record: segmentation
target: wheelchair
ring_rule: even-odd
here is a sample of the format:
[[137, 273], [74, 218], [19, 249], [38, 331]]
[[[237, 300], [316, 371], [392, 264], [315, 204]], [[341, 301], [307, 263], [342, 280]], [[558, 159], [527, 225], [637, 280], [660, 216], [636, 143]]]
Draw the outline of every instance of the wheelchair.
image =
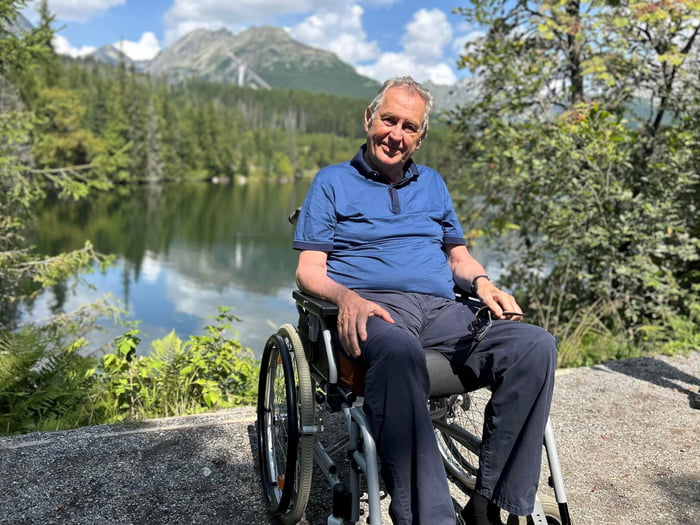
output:
[[[267, 340], [262, 357], [259, 380], [256, 423], [259, 466], [263, 488], [272, 512], [279, 522], [289, 525], [302, 521], [311, 491], [312, 479], [315, 466], [330, 486], [331, 512], [327, 520], [327, 525], [346, 525], [359, 522], [362, 514], [361, 501], [368, 507], [367, 524], [382, 524], [379, 457], [362, 408], [363, 372], [341, 352], [334, 350], [330, 327], [336, 324], [337, 308], [333, 303], [295, 291], [293, 295], [299, 315], [297, 326], [285, 324]], [[467, 497], [474, 491], [478, 467], [484, 408], [491, 393], [485, 388], [470, 393], [445, 356], [436, 351], [427, 351], [426, 357], [431, 386], [429, 405], [435, 435], [448, 477]], [[549, 466], [549, 479], [542, 484], [532, 514], [526, 517], [508, 516], [506, 523], [510, 525], [547, 524], [570, 525], [567, 500], [551, 422], [548, 421], [544, 438], [545, 456]], [[343, 414], [345, 433], [326, 445], [326, 419], [332, 414]], [[479, 305], [472, 299], [460, 294], [459, 299], [475, 308]], [[348, 461], [350, 467], [341, 470], [339, 460]], [[553, 494], [542, 494], [544, 485], [553, 490]], [[341, 479], [341, 471], [347, 473], [347, 479]]]

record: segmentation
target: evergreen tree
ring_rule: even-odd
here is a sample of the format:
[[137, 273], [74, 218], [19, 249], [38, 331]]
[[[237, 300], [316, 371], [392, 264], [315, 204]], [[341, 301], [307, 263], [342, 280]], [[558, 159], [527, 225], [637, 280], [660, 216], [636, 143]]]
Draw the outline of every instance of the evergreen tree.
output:
[[[80, 418], [88, 360], [75, 353], [85, 343], [80, 336], [90, 327], [96, 309], [82, 309], [71, 317], [57, 316], [43, 325], [27, 325], [18, 330], [18, 305], [21, 300], [30, 297], [40, 289], [61, 282], [103, 260], [88, 242], [82, 249], [49, 257], [35, 252], [26, 237], [27, 225], [37, 204], [49, 189], [74, 197], [85, 195], [89, 187], [96, 183], [71, 166], [41, 167], [48, 156], [51, 164], [66, 161], [47, 144], [61, 139], [51, 135], [58, 128], [49, 126], [37, 151], [38, 166], [31, 151], [39, 130], [49, 122], [62, 129], [71, 145], [66, 151], [75, 151], [75, 122], [70, 115], [74, 99], [64, 91], [54, 92], [61, 97], [49, 109], [40, 96], [34, 105], [26, 104], [17, 86], [26, 88], [29, 96], [41, 93], [44, 88], [41, 81], [27, 84], [26, 79], [33, 75], [40, 79], [52, 77], [41, 73], [41, 67], [50, 64], [51, 19], [45, 10], [41, 26], [30, 33], [12, 32], [13, 23], [25, 1], [0, 3], [0, 95], [0, 291], [0, 424], [3, 432], [33, 429], [37, 420], [48, 422], [62, 417], [75, 422]], [[53, 111], [52, 119], [46, 116]]]
[[[0, 41], [0, 63], [4, 72], [0, 78], [2, 98], [0, 102], [0, 211], [0, 287], [3, 293], [0, 314], [0, 329], [7, 330], [16, 327], [18, 301], [38, 287], [50, 285], [89, 265], [97, 256], [89, 244], [75, 253], [46, 258], [34, 254], [25, 237], [25, 228], [34, 206], [43, 195], [46, 187], [52, 187], [68, 195], [77, 196], [86, 194], [88, 185], [76, 178], [76, 172], [70, 168], [52, 169], [37, 169], [34, 165], [32, 142], [38, 119], [25, 105], [19, 92], [14, 85], [13, 79], [20, 78], [39, 67], [46, 54], [51, 52], [49, 43], [52, 34], [47, 22], [32, 33], [22, 34], [6, 33]], [[6, 31], [15, 20], [24, 1], [0, 4], [0, 18]]]

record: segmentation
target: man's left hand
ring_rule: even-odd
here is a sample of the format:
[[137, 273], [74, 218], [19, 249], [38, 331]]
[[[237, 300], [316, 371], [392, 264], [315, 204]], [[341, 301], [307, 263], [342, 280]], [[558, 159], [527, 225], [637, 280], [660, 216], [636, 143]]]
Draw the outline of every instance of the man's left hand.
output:
[[518, 315], [514, 313], [522, 313], [522, 309], [513, 296], [495, 286], [491, 281], [485, 280], [480, 280], [476, 292], [479, 298], [492, 312], [493, 316], [499, 319], [504, 319], [518, 321], [522, 320], [522, 315]]

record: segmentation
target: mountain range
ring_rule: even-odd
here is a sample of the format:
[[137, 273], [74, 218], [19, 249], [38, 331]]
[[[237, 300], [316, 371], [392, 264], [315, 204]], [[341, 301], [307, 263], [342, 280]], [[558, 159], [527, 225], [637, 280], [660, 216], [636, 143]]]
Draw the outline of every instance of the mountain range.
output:
[[[89, 55], [90, 59], [110, 64], [127, 64], [144, 73], [167, 77], [174, 82], [193, 77], [213, 82], [258, 88], [274, 88], [311, 91], [369, 100], [374, 97], [380, 85], [378, 81], [359, 74], [352, 66], [342, 61], [333, 53], [303, 44], [291, 38], [284, 29], [270, 26], [252, 27], [236, 35], [225, 29], [214, 30], [198, 29], [185, 35], [172, 46], [162, 50], [151, 60], [133, 61], [112, 44], [102, 46]], [[473, 87], [471, 81], [466, 78], [454, 86], [437, 85], [430, 82], [423, 83], [431, 90], [436, 101], [436, 111], [450, 109], [467, 100]], [[0, 26], [1, 30], [16, 34], [32, 30], [32, 24], [20, 14], [13, 23]]]
[[123, 61], [146, 73], [167, 77], [174, 81], [195, 77], [211, 82], [236, 84], [259, 88], [269, 87], [320, 92], [352, 97], [371, 98], [380, 86], [377, 81], [358, 74], [353, 67], [342, 61], [333, 53], [303, 44], [292, 39], [285, 30], [276, 27], [264, 26], [251, 28], [235, 35], [226, 29], [213, 30], [197, 29], [185, 35], [173, 45], [163, 50], [153, 60], [133, 62], [111, 44], [97, 49], [91, 56], [98, 60], [115, 63]]
[[[174, 82], [190, 77], [218, 83], [242, 85], [257, 88], [273, 88], [303, 90], [371, 100], [381, 85], [378, 81], [361, 75], [350, 65], [342, 61], [333, 53], [306, 45], [292, 39], [284, 29], [270, 26], [253, 27], [236, 35], [225, 29], [214, 30], [198, 29], [185, 35], [173, 45], [163, 50], [150, 61], [132, 61], [114, 45], [102, 46], [92, 53], [91, 57], [102, 62], [132, 64], [137, 70], [154, 75], [166, 76]], [[426, 83], [436, 99], [436, 109], [447, 109], [460, 102], [468, 91], [463, 82], [455, 86], [445, 86]]]

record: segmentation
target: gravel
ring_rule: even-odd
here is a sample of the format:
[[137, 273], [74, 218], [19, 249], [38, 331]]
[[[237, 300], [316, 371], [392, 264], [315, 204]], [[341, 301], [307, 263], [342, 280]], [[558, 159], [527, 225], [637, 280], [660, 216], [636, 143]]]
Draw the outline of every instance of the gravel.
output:
[[[36, 433], [0, 439], [0, 524], [273, 524], [262, 496], [257, 468], [255, 410], [249, 407], [195, 416], [140, 421], [127, 424], [88, 427], [69, 431]], [[573, 524], [604, 524], [700, 524], [700, 411], [689, 408], [688, 395], [700, 389], [700, 351], [687, 356], [644, 358], [611, 362], [590, 368], [563, 370], [558, 373], [552, 415]], [[311, 524], [323, 524], [329, 512], [330, 491], [324, 479], [317, 477], [305, 519]]]

